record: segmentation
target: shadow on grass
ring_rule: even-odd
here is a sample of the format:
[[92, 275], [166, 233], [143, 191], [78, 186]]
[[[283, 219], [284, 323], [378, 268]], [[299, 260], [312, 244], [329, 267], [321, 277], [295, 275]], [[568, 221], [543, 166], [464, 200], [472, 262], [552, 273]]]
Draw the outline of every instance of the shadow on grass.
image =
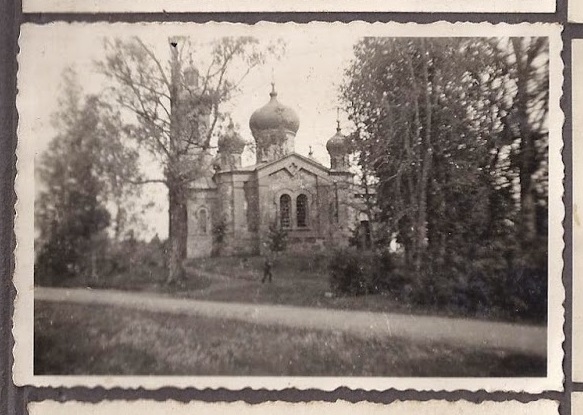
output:
[[489, 377], [527, 377], [546, 376], [546, 359], [493, 350], [477, 350], [439, 343], [412, 342], [400, 339], [364, 340], [340, 333], [263, 326], [221, 319], [129, 310], [106, 306], [35, 302], [34, 349], [34, 373], [56, 375], [171, 375], [296, 376]]

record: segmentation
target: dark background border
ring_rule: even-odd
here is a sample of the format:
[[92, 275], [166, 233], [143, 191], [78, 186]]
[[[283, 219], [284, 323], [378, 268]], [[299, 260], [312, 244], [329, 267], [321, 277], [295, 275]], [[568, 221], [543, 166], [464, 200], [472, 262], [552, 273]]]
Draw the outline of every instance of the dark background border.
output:
[[[571, 108], [571, 39], [583, 37], [583, 24], [567, 23], [567, 0], [557, 0], [557, 11], [553, 14], [407, 13], [147, 13], [108, 13], [100, 14], [44, 13], [21, 14], [21, 0], [0, 0], [0, 415], [25, 415], [27, 403], [47, 399], [61, 401], [72, 400], [96, 402], [106, 399], [198, 400], [211, 402], [244, 400], [250, 403], [278, 400], [293, 402], [314, 400], [331, 401], [341, 399], [353, 402], [364, 400], [381, 403], [388, 403], [396, 400], [463, 399], [474, 402], [488, 400], [503, 401], [512, 399], [527, 402], [543, 398], [560, 401], [560, 415], [569, 415], [571, 411], [571, 391], [583, 391], [583, 383], [573, 384], [571, 371], [572, 285], [572, 135]], [[564, 238], [565, 242], [563, 280], [566, 292], [565, 309], [565, 334], [563, 367], [565, 375], [564, 392], [547, 392], [539, 394], [500, 392], [495, 393], [459, 391], [451, 392], [419, 392], [415, 390], [374, 392], [341, 388], [331, 392], [314, 390], [300, 391], [293, 389], [274, 391], [245, 389], [240, 391], [166, 388], [155, 390], [112, 388], [53, 388], [15, 387], [12, 381], [12, 316], [15, 291], [11, 281], [14, 265], [15, 240], [13, 230], [16, 196], [14, 192], [16, 133], [18, 115], [15, 106], [19, 24], [27, 22], [43, 24], [55, 21], [78, 22], [149, 22], [172, 21], [206, 22], [221, 21], [253, 23], [263, 20], [275, 22], [348, 21], [387, 22], [391, 21], [426, 23], [441, 21], [457, 22], [461, 21], [498, 23], [545, 22], [561, 23], [564, 27], [563, 38], [564, 81], [561, 105], [565, 115], [563, 159], [565, 167], [565, 186], [564, 201], [566, 209]]]

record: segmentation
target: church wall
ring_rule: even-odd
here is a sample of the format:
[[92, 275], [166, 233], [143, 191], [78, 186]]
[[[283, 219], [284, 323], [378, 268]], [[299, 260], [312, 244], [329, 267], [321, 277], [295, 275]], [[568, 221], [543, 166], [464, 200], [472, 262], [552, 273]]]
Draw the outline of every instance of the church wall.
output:
[[[284, 194], [288, 194], [291, 198], [290, 214], [291, 226], [288, 231], [288, 251], [294, 252], [323, 249], [329, 236], [327, 233], [329, 216], [326, 210], [328, 194], [328, 183], [320, 177], [304, 169], [292, 165], [291, 168], [283, 168], [261, 179], [259, 189], [260, 193], [261, 229], [262, 249], [266, 249], [268, 230], [270, 224], [275, 223], [280, 224], [280, 197]], [[301, 194], [305, 194], [308, 200], [307, 228], [297, 227], [297, 197]]]
[[248, 216], [249, 203], [246, 197], [245, 183], [249, 180], [249, 175], [245, 175], [233, 173], [228, 173], [219, 175], [218, 196], [220, 202], [218, 218], [225, 224], [225, 232], [221, 243], [215, 241], [214, 254], [227, 256], [236, 255], [252, 255], [258, 253], [258, 246], [257, 233], [249, 230], [248, 221]]
[[[354, 229], [357, 225], [356, 220], [356, 211], [359, 204], [355, 197], [355, 190], [352, 184], [352, 175], [345, 173], [338, 173], [334, 175], [335, 183], [333, 190], [334, 205], [337, 206], [337, 220], [334, 216], [331, 221], [331, 225], [332, 245], [338, 247], [343, 246], [347, 246], [352, 235]], [[338, 200], [336, 204], [336, 197]]]
[[[255, 255], [266, 252], [269, 246], [268, 242], [269, 226], [275, 223], [280, 224], [280, 196], [287, 193], [291, 197], [290, 214], [291, 225], [288, 231], [288, 240], [287, 251], [292, 252], [314, 251], [347, 245], [356, 221], [354, 190], [349, 184], [351, 175], [334, 171], [330, 176], [327, 172], [315, 171], [313, 166], [305, 161], [291, 158], [283, 160], [260, 171], [224, 171], [215, 176], [217, 189], [201, 190], [194, 193], [189, 202], [189, 226], [188, 257], [196, 257], [218, 255]], [[301, 194], [307, 195], [307, 227], [298, 227], [297, 218], [297, 197]], [[202, 232], [200, 221], [201, 209], [206, 210], [210, 223], [206, 232]], [[221, 239], [212, 230], [223, 227], [224, 231]]]
[[187, 255], [188, 258], [210, 257], [213, 249], [213, 228], [216, 221], [215, 215], [217, 202], [216, 191], [212, 190], [198, 190], [192, 192], [188, 202], [187, 209], [188, 220]]

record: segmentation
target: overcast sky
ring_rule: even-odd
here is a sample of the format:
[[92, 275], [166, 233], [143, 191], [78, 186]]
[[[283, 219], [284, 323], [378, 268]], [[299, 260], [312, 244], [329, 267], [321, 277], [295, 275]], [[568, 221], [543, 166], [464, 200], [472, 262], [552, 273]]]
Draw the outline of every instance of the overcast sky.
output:
[[[270, 83], [274, 77], [279, 101], [296, 110], [300, 119], [300, 128], [296, 137], [296, 152], [307, 155], [311, 145], [316, 159], [325, 165], [329, 165], [329, 157], [325, 147], [326, 142], [336, 131], [336, 108], [338, 104], [338, 86], [341, 82], [344, 70], [352, 56], [352, 48], [358, 37], [348, 34], [344, 36], [318, 36], [313, 32], [287, 26], [286, 30], [259, 30], [251, 34], [266, 43], [276, 36], [286, 43], [286, 52], [280, 60], [272, 60], [252, 72], [241, 86], [241, 93], [223, 108], [231, 114], [243, 137], [252, 142], [252, 136], [247, 123], [251, 114], [269, 101]], [[55, 133], [50, 123], [51, 115], [57, 108], [57, 104], [62, 87], [61, 74], [66, 67], [74, 66], [86, 93], [97, 93], [104, 87], [104, 78], [96, 72], [94, 62], [103, 57], [103, 37], [122, 37], [138, 36], [156, 50], [163, 62], [169, 58], [168, 36], [185, 35], [204, 43], [228, 34], [223, 30], [217, 30], [212, 27], [200, 25], [185, 27], [181, 26], [79, 25], [58, 24], [43, 26], [26, 26], [21, 37], [22, 52], [20, 56], [19, 89], [20, 134], [35, 140], [36, 155], [44, 152]], [[149, 225], [148, 235], [158, 234], [162, 237], [167, 236], [166, 194], [164, 188], [150, 187], [147, 191], [148, 199], [155, 201], [155, 206], [146, 213], [146, 221]], [[254, 164], [253, 153], [245, 152], [243, 164]], [[342, 125], [348, 127], [345, 114], [341, 114]], [[232, 35], [237, 35], [237, 29], [233, 26]]]
[[[280, 37], [287, 45], [286, 55], [278, 62], [270, 62], [254, 71], [241, 86], [241, 94], [223, 109], [230, 112], [242, 135], [248, 141], [253, 140], [247, 122], [253, 112], [268, 102], [273, 70], [280, 101], [296, 110], [300, 119], [300, 127], [296, 139], [296, 152], [306, 155], [311, 145], [316, 159], [327, 166], [330, 162], [324, 144], [335, 132], [336, 108], [338, 104], [338, 87], [342, 81], [343, 72], [351, 60], [353, 46], [363, 35], [396, 37], [451, 36], [526, 36], [554, 34], [553, 49], [560, 50], [559, 28], [548, 25], [525, 25], [455, 24], [442, 22], [429, 25], [407, 24], [370, 24], [355, 22], [350, 24], [314, 22], [305, 25], [264, 23], [253, 25], [218, 23], [194, 24], [190, 23], [114, 24], [75, 24], [57, 23], [42, 25], [25, 24], [21, 27], [17, 103], [19, 114], [19, 146], [32, 144], [37, 155], [44, 151], [55, 133], [50, 126], [50, 116], [57, 108], [61, 75], [65, 67], [74, 66], [87, 93], [95, 93], [103, 88], [104, 80], [95, 70], [93, 62], [103, 57], [102, 41], [104, 37], [123, 37], [138, 36], [147, 43], [166, 61], [169, 53], [168, 40], [169, 36], [186, 36], [204, 44], [223, 36], [253, 36], [265, 43]], [[144, 220], [150, 227], [148, 235], [158, 234], [162, 237], [167, 236], [167, 209], [165, 189], [153, 187], [146, 190], [147, 199], [155, 202], [155, 208], [144, 214]], [[351, 129], [345, 114], [341, 114], [341, 124], [345, 130]], [[560, 132], [560, 119], [555, 119], [551, 127]], [[244, 164], [252, 164], [254, 160], [250, 154], [246, 154]], [[19, 160], [19, 172], [26, 171], [23, 160]], [[560, 74], [559, 68], [555, 68], [555, 73]]]

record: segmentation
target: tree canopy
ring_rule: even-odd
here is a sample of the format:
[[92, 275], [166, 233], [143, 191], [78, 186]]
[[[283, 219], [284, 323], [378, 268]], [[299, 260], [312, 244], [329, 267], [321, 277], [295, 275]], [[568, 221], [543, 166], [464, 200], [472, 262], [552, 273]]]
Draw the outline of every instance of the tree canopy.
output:
[[181, 262], [186, 258], [187, 226], [187, 202], [189, 185], [198, 179], [209, 170], [209, 149], [212, 138], [226, 116], [221, 106], [238, 91], [241, 83], [254, 68], [264, 62], [268, 55], [277, 55], [281, 50], [281, 43], [277, 41], [265, 45], [251, 37], [223, 37], [209, 43], [200, 43], [184, 37], [168, 38], [169, 60], [164, 60], [161, 54], [138, 38], [105, 40], [106, 57], [97, 64], [99, 71], [108, 77], [112, 83], [109, 92], [109, 102], [128, 114], [123, 126], [139, 148], [146, 150], [160, 163], [163, 172], [161, 177], [142, 176], [136, 183], [162, 182], [168, 189], [169, 221], [168, 282], [173, 283], [182, 280], [184, 273]]
[[124, 146], [119, 113], [92, 95], [84, 96], [74, 71], [68, 69], [63, 76], [64, 90], [59, 109], [53, 116], [54, 125], [59, 133], [51, 140], [48, 151], [42, 155], [37, 166], [40, 188], [35, 205], [35, 225], [39, 234], [37, 244], [39, 275], [47, 279], [59, 279], [88, 272], [90, 257], [95, 248], [96, 239], [109, 225], [123, 226], [112, 217], [108, 205], [113, 204], [119, 213], [130, 189], [124, 184], [136, 173], [137, 153]]
[[493, 262], [500, 258], [514, 257], [536, 246], [546, 252], [546, 152], [548, 137], [546, 122], [548, 107], [548, 40], [544, 38], [487, 39], [483, 38], [380, 38], [364, 38], [354, 47], [355, 57], [347, 70], [341, 95], [355, 128], [351, 140], [361, 166], [373, 172], [377, 182], [377, 201], [385, 231], [379, 238], [394, 239], [404, 248], [408, 265], [414, 270], [467, 268], [474, 261], [486, 260]]

